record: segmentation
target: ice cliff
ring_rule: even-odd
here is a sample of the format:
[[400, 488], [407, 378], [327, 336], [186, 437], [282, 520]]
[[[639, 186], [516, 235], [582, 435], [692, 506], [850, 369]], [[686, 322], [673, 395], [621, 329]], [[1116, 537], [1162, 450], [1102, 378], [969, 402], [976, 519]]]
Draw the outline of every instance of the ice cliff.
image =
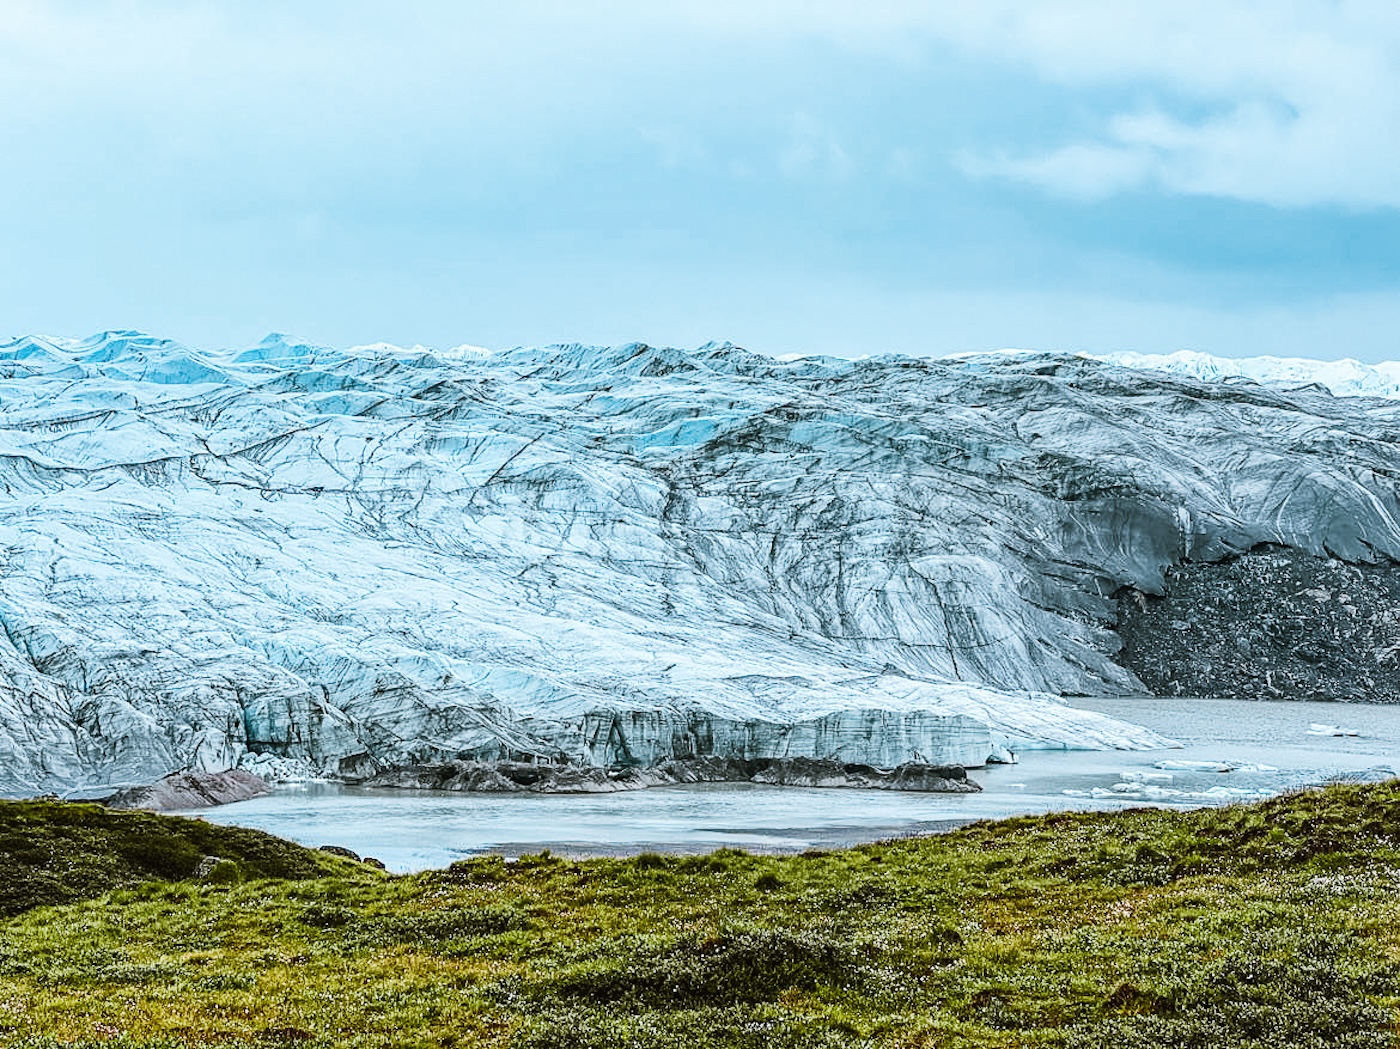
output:
[[442, 353], [377, 346], [338, 351], [272, 336], [248, 351], [208, 353], [133, 332], [111, 332], [84, 341], [24, 337], [0, 349], [0, 790], [11, 793], [154, 778], [175, 768], [265, 767], [275, 757], [353, 778], [425, 761], [502, 760], [648, 765], [676, 756], [819, 757], [889, 767], [908, 761], [979, 765], [998, 747], [1143, 747], [1163, 742], [1148, 731], [1065, 706], [1057, 695], [1142, 691], [1137, 678], [1115, 662], [1118, 595], [1160, 593], [1170, 565], [1220, 559], [1263, 543], [1354, 561], [1400, 557], [1397, 494], [1400, 404], [1165, 375], [1067, 356], [775, 361], [726, 345], [685, 352], [639, 345]]

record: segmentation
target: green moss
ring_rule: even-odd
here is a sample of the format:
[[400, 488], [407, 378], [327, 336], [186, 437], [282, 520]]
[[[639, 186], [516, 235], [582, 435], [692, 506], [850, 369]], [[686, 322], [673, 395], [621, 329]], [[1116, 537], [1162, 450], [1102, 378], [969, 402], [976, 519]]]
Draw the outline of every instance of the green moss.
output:
[[652, 1009], [671, 1010], [773, 1000], [785, 991], [847, 988], [864, 977], [860, 961], [847, 942], [822, 932], [747, 928], [692, 935], [659, 941], [619, 942], [610, 950], [528, 985], [524, 993], [536, 999], [641, 1005]]
[[[183, 1046], [188, 1045], [639, 1047], [1115, 1047], [1395, 1047], [1400, 996], [1400, 786], [1387, 784], [1309, 792], [1257, 805], [1184, 813], [1149, 810], [1055, 815], [975, 825], [952, 834], [779, 859], [726, 850], [705, 856], [572, 861], [545, 853], [512, 863], [488, 857], [412, 877], [391, 878], [257, 834], [160, 817], [29, 802], [0, 813], [12, 917], [0, 926], [0, 1044], [15, 1045]], [[206, 855], [223, 857], [197, 881], [188, 876]], [[224, 863], [232, 875], [209, 878]]]
[[294, 879], [318, 877], [331, 870], [344, 871], [346, 865], [333, 862], [325, 855], [258, 831], [213, 825], [200, 820], [112, 810], [98, 805], [44, 801], [0, 802], [0, 861], [7, 874], [0, 882], [0, 916], [12, 915], [31, 908], [94, 897], [115, 888], [153, 879], [176, 880], [193, 877], [206, 855], [225, 860], [205, 877], [215, 881], [232, 881], [242, 877]]

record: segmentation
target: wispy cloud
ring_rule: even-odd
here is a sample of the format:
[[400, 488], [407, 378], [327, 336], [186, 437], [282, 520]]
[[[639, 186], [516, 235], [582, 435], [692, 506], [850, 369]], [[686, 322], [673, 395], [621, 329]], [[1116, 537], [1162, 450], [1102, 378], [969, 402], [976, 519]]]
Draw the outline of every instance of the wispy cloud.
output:
[[1076, 197], [1100, 197], [1123, 190], [1151, 188], [1177, 193], [1218, 196], [1285, 207], [1319, 205], [1400, 208], [1400, 6], [1390, 3], [1315, 0], [1146, 3], [1122, 4], [1096, 0], [1062, 0], [1026, 5], [986, 0], [971, 15], [936, 26], [963, 47], [994, 60], [1024, 64], [1051, 82], [1079, 87], [1152, 88], [1179, 101], [1178, 111], [1167, 105], [1123, 109], [1109, 117], [1096, 135], [1063, 143], [1048, 150], [1018, 151], [1014, 143], [960, 157], [968, 173], [1017, 179]]
[[703, 4], [658, 5], [640, 19], [654, 30], [663, 25], [733, 40], [821, 38], [837, 48], [881, 53], [894, 62], [915, 63], [939, 47], [951, 45], [972, 58], [1072, 90], [1121, 91], [1127, 100], [1147, 90], [1179, 104], [1128, 105], [1106, 116], [1097, 132], [1044, 149], [1014, 139], [961, 148], [957, 159], [968, 173], [1021, 180], [1063, 195], [1092, 199], [1134, 188], [1223, 197], [1280, 206], [1400, 207], [1400, 4], [1385, 0], [1004, 0], [952, 3], [874, 0], [859, 4], [821, 0], [716, 0]]

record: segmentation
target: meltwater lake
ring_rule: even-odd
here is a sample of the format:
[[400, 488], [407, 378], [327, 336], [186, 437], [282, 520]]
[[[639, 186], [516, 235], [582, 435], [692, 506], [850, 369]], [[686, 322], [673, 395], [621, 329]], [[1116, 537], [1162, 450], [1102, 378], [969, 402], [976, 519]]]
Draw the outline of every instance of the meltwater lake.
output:
[[1150, 804], [1182, 808], [1253, 799], [1335, 779], [1373, 779], [1400, 770], [1400, 706], [1166, 698], [1080, 699], [1072, 704], [1144, 725], [1183, 743], [1180, 749], [1152, 751], [1025, 751], [1017, 764], [974, 770], [970, 776], [984, 787], [980, 794], [957, 795], [847, 789], [815, 789], [736, 784], [678, 786], [600, 795], [487, 794], [369, 790], [325, 784], [292, 785], [260, 798], [194, 814], [213, 822], [258, 828], [307, 845], [336, 844], [379, 858], [396, 873], [425, 869], [481, 854], [519, 855], [546, 849], [568, 856], [618, 855], [646, 851], [701, 852], [723, 847], [776, 852], [793, 852], [945, 830], [970, 821], [1069, 809], [1116, 809]]

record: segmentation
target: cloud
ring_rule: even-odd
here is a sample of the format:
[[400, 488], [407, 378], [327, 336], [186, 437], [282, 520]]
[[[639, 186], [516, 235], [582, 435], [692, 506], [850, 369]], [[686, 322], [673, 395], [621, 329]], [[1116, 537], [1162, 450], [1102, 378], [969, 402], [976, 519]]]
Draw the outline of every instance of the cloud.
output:
[[[1139, 188], [1281, 205], [1400, 208], [1400, 4], [1387, 0], [985, 0], [973, 4], [894, 0], [713, 0], [660, 5], [618, 0], [582, 5], [556, 0], [521, 0], [513, 5], [390, 4], [376, 0], [285, 4], [246, 0], [237, 5], [175, 5], [149, 0], [6, 0], [0, 27], [0, 134], [20, 142], [15, 125], [81, 129], [95, 123], [144, 136], [171, 167], [225, 158], [232, 147], [245, 146], [268, 168], [277, 153], [302, 161], [303, 182], [320, 182], [350, 155], [373, 167], [376, 158], [433, 156], [447, 142], [526, 155], [520, 144], [615, 121], [645, 128], [659, 165], [676, 168], [736, 151], [714, 141], [716, 114], [726, 102], [742, 121], [760, 98], [800, 113], [778, 158], [784, 174], [821, 169], [829, 179], [883, 170], [882, 156], [895, 147], [952, 156], [968, 175], [1025, 182], [1058, 194], [1089, 200]], [[964, 60], [1049, 85], [1096, 122], [1046, 142], [1053, 131], [988, 111], [987, 129], [953, 141], [860, 142], [817, 103], [782, 81], [821, 52], [853, 55], [921, 76], [956, 52]], [[871, 113], [871, 125], [894, 125], [900, 113]], [[959, 101], [974, 109], [997, 104], [974, 94]]]
[[1385, 0], [1001, 0], [955, 3], [873, 0], [858, 4], [821, 0], [712, 0], [706, 3], [649, 6], [617, 2], [602, 10], [656, 32], [700, 33], [733, 42], [778, 44], [814, 37], [840, 49], [880, 54], [898, 66], [938, 61], [939, 49], [955, 48], [966, 57], [1076, 93], [1092, 109], [1106, 92], [1122, 99], [1092, 133], [1050, 146], [1026, 147], [1040, 129], [1026, 128], [1022, 139], [952, 149], [966, 173], [1024, 181], [1062, 195], [1089, 199], [1140, 188], [1221, 197], [1285, 207], [1336, 205], [1362, 208], [1400, 208], [1400, 4]]
[[1076, 88], [1151, 89], [1171, 100], [1113, 112], [1095, 135], [1017, 155], [1012, 147], [960, 155], [961, 166], [971, 174], [1019, 179], [1071, 197], [1100, 197], [1131, 189], [1153, 189], [1258, 202], [1281, 207], [1334, 206], [1400, 208], [1400, 6], [1389, 3], [1316, 0], [1146, 3], [1122, 4], [1096, 0], [1060, 0], [1023, 6], [990, 0], [929, 28], [984, 59], [1025, 66], [1052, 83]]
[[990, 157], [965, 151], [958, 154], [956, 160], [961, 170], [974, 177], [1000, 176], [1039, 184], [1070, 198], [1086, 200], [1099, 199], [1142, 184], [1149, 175], [1153, 158], [1145, 151], [1112, 148], [1097, 144], [1072, 144], [1035, 157], [1016, 159], [1002, 155]]
[[[1400, 207], [1400, 4], [1341, 0], [948, 0], [681, 0], [663, 5], [632, 0], [518, 0], [510, 4], [318, 0], [175, 4], [165, 0], [0, 0], [0, 243], [0, 310], [19, 331], [131, 324], [178, 332], [297, 327], [318, 338], [535, 340], [648, 336], [636, 310], [644, 299], [659, 333], [668, 312], [697, 319], [674, 339], [733, 335], [724, 318], [744, 303], [754, 329], [776, 345], [786, 325], [814, 340], [810, 303], [832, 299], [826, 321], [864, 351], [883, 339], [868, 311], [835, 293], [846, 285], [947, 290], [947, 302], [908, 308], [899, 346], [941, 326], [943, 306], [976, 289], [997, 295], [968, 306], [956, 348], [993, 344], [1024, 304], [1023, 337], [1067, 343], [1090, 322], [1070, 293], [1123, 296], [1122, 324], [1103, 328], [1119, 345], [1152, 348], [1133, 329], [1151, 336], [1182, 301], [1282, 300], [1396, 285], [1393, 239], [1400, 215], [1337, 210]], [[1046, 293], [1044, 303], [998, 297], [1016, 287]], [[1122, 195], [1109, 206], [1068, 208], [1055, 197], [1100, 201]], [[785, 303], [770, 302], [769, 285], [791, 281]], [[1182, 341], [1225, 322], [1211, 312]], [[1167, 306], [1136, 313], [1153, 294]]]

